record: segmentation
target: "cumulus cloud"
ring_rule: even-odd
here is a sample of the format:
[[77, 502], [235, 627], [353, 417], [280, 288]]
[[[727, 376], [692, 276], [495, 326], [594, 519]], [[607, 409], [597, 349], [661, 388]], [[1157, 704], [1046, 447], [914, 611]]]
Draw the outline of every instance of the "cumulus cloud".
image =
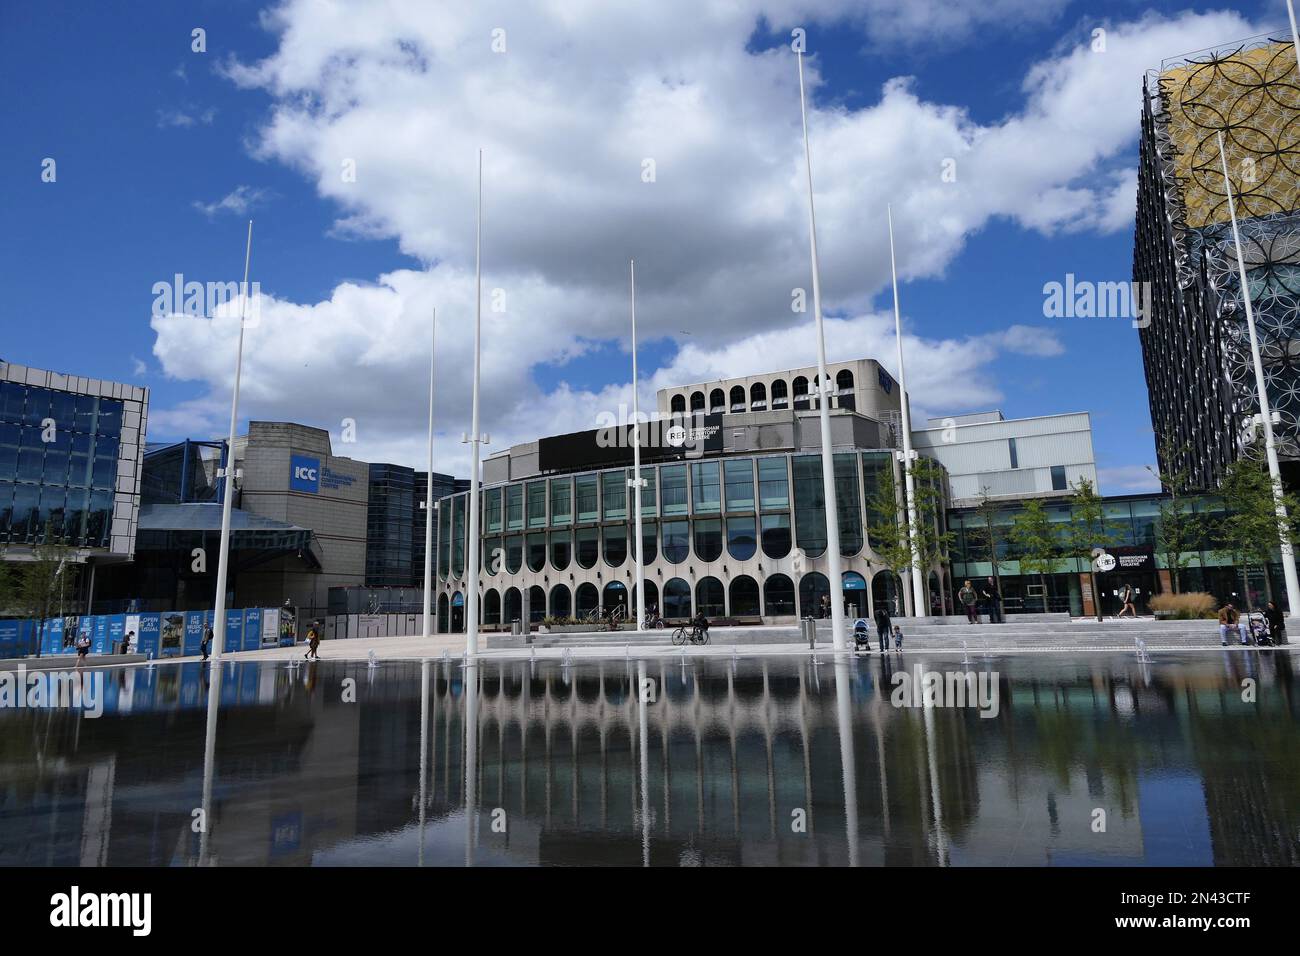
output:
[[1098, 485], [1107, 494], [1129, 494], [1159, 492], [1161, 487], [1159, 481], [1145, 465], [1125, 465], [1127, 466], [1098, 467]]
[[229, 213], [242, 216], [268, 199], [271, 194], [266, 189], [244, 185], [240, 185], [220, 199], [212, 202], [193, 201], [192, 206], [210, 218], [223, 213]]
[[[272, 104], [253, 140], [256, 156], [299, 170], [338, 211], [333, 236], [389, 237], [428, 268], [385, 273], [372, 285], [341, 283], [327, 300], [304, 304], [266, 299], [248, 347], [243, 404], [249, 415], [298, 419], [338, 430], [342, 417], [358, 419], [357, 456], [420, 462], [430, 311], [439, 308], [439, 428], [454, 437], [467, 428], [471, 360], [477, 147], [483, 147], [483, 418], [497, 445], [592, 425], [597, 412], [616, 408], [628, 387], [540, 389], [532, 373], [606, 341], [627, 342], [627, 259], [637, 259], [639, 332], [643, 343], [662, 336], [683, 343], [663, 367], [643, 372], [649, 402], [655, 387], [812, 362], [811, 315], [791, 312], [792, 290], [809, 288], [806, 199], [795, 62], [785, 43], [763, 50], [754, 36], [783, 37], [795, 26], [860, 30], [866, 43], [935, 35], [951, 43], [1024, 14], [1034, 25], [1054, 20], [1064, 3], [828, 2], [663, 3], [649, 6], [570, 1], [503, 7], [474, 3], [361, 5], [343, 0], [288, 0], [263, 16], [279, 47], [263, 61], [226, 61], [222, 72], [239, 85], [269, 93]], [[893, 322], [876, 310], [890, 275], [884, 204], [893, 203], [901, 279], [940, 277], [974, 234], [998, 217], [1042, 233], [1121, 229], [1130, 221], [1141, 74], [1165, 56], [1254, 32], [1238, 14], [1210, 13], [1109, 24], [1106, 53], [1092, 53], [1086, 32], [1071, 36], [1023, 77], [1023, 107], [994, 123], [977, 123], [960, 104], [928, 102], [907, 77], [891, 78], [863, 108], [816, 105], [809, 114], [829, 357], [894, 359]], [[1005, 352], [1049, 358], [1064, 351], [1058, 337], [1042, 329], [1016, 324], [965, 338], [907, 334], [908, 384], [915, 403], [946, 412], [993, 404], [1002, 395], [988, 366]], [[236, 319], [172, 316], [154, 320], [155, 354], [167, 375], [203, 383], [217, 406], [231, 382]], [[463, 445], [444, 440], [442, 469], [464, 471]], [[815, 55], [804, 64], [813, 97], [822, 83]], [[492, 52], [493, 30], [500, 28], [506, 52]]]

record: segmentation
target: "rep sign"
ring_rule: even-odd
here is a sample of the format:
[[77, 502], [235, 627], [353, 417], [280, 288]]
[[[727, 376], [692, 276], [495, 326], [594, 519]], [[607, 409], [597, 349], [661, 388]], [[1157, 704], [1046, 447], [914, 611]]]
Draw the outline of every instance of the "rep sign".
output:
[[319, 459], [294, 454], [291, 458], [290, 490], [315, 494], [319, 492], [321, 471]]

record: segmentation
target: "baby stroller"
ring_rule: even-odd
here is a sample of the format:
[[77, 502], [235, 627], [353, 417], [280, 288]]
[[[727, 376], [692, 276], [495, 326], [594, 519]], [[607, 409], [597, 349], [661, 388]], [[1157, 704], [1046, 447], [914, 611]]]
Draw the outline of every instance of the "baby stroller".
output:
[[857, 618], [854, 623], [853, 632], [855, 652], [865, 649], [870, 650], [870, 635], [869, 626], [867, 620], [863, 618]]
[[1269, 624], [1265, 616], [1261, 613], [1255, 612], [1248, 615], [1248, 627], [1249, 639], [1258, 646], [1274, 646], [1274, 642], [1271, 636]]

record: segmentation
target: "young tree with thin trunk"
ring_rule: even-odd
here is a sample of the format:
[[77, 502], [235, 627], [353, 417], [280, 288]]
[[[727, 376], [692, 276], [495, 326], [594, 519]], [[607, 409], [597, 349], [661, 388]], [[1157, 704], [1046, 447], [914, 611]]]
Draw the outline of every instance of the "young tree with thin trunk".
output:
[[1087, 563], [1089, 578], [1097, 620], [1103, 621], [1101, 598], [1097, 585], [1096, 568], [1093, 559], [1093, 549], [1108, 547], [1114, 540], [1114, 534], [1105, 527], [1103, 501], [1090, 480], [1081, 479], [1071, 487], [1072, 493], [1069, 499], [1071, 517], [1062, 539], [1062, 557], [1075, 557]]
[[1294, 540], [1300, 516], [1296, 514], [1300, 503], [1292, 494], [1282, 493], [1281, 497], [1288, 514], [1285, 526], [1277, 513], [1272, 479], [1259, 459], [1248, 455], [1233, 462], [1226, 469], [1219, 488], [1219, 494], [1225, 504], [1225, 512], [1215, 528], [1216, 552], [1227, 557], [1241, 568], [1247, 612], [1253, 609], [1248, 576], [1251, 567], [1261, 567], [1267, 581], [1268, 569], [1274, 550], [1280, 546], [1280, 535], [1283, 530]]
[[1176, 594], [1180, 592], [1182, 570], [1199, 554], [1200, 542], [1206, 529], [1203, 517], [1195, 513], [1191, 471], [1171, 463], [1186, 460], [1187, 445], [1179, 446], [1167, 437], [1161, 446], [1160, 460], [1166, 463], [1159, 473], [1148, 466], [1148, 470], [1159, 479], [1167, 497], [1160, 501], [1156, 531], [1156, 545], [1170, 576], [1172, 591]]
[[35, 618], [38, 632], [37, 645], [37, 657], [41, 654], [44, 634], [49, 618], [63, 609], [63, 599], [68, 593], [75, 594], [77, 586], [77, 566], [74, 561], [74, 550], [47, 528], [43, 542], [35, 544], [32, 549], [32, 560], [22, 563], [15, 589], [15, 605], [26, 616]]
[[1049, 515], [1041, 500], [1031, 498], [1014, 518], [1009, 534], [1016, 551], [1022, 573], [1038, 574], [1044, 597], [1044, 611], [1048, 611], [1048, 593], [1046, 575], [1054, 572], [1058, 564], [1061, 547]]
[[901, 486], [895, 477], [892, 465], [880, 470], [875, 486], [867, 500], [868, 538], [872, 550], [885, 568], [894, 573], [901, 589], [904, 574], [910, 572], [912, 563], [912, 550], [903, 509]]
[[1006, 540], [1006, 531], [996, 523], [1002, 507], [991, 497], [989, 488], [986, 486], [981, 489], [981, 495], [973, 515], [975, 522], [974, 526], [968, 528], [968, 534], [987, 555], [995, 582], [996, 589], [999, 594], [1003, 593], [1000, 577], [1000, 569], [1003, 562], [1000, 556], [1001, 546]]

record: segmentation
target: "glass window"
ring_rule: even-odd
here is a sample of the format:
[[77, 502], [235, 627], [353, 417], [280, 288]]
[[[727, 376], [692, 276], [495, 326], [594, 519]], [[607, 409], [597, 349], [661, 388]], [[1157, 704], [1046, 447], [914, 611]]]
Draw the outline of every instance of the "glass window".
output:
[[719, 462], [697, 462], [692, 465], [693, 489], [693, 514], [707, 514], [718, 513], [721, 507], [720, 490], [720, 475]]
[[579, 522], [598, 520], [598, 483], [596, 474], [587, 474], [575, 478], [575, 499], [577, 518]]
[[534, 532], [526, 535], [526, 559], [529, 570], [533, 572], [541, 572], [546, 564], [546, 536], [544, 532]]
[[451, 568], [453, 576], [460, 577], [465, 571], [465, 526], [467, 495], [459, 495], [454, 500], [452, 531], [452, 543]]
[[[0, 481], [0, 543], [7, 541], [11, 530], [13, 513], [13, 500], [14, 486], [12, 482], [6, 481]], [[4, 398], [0, 396], [0, 402]]]
[[751, 577], [742, 575], [733, 579], [729, 585], [730, 609], [731, 617], [755, 617], [760, 615], [760, 597], [758, 583]]
[[688, 511], [688, 502], [686, 482], [686, 466], [682, 465], [662, 466], [660, 472], [661, 494], [661, 514], [666, 516], [685, 515]]
[[789, 493], [786, 462], [786, 457], [775, 457], [757, 459], [759, 482], [760, 503], [764, 510], [788, 509], [789, 505]]
[[727, 549], [730, 556], [737, 560], [747, 560], [755, 555], [757, 546], [755, 520], [753, 516], [733, 516], [728, 518], [726, 522], [727, 534]]
[[799, 455], [792, 459], [795, 511], [795, 528], [797, 545], [810, 557], [818, 557], [826, 551], [827, 541], [824, 493], [820, 455]]
[[546, 481], [537, 481], [527, 484], [527, 526], [531, 529], [545, 527], [547, 522], [546, 513]]
[[566, 478], [559, 478], [550, 480], [551, 508], [551, 522], [553, 526], [561, 526], [570, 524], [572, 520], [572, 491], [570, 479]]
[[687, 619], [691, 617], [691, 592], [690, 585], [684, 580], [680, 578], [672, 578], [664, 584], [663, 616], [668, 619]]
[[[26, 399], [23, 419], [24, 423], [39, 428], [44, 419], [50, 416], [50, 393], [48, 389], [34, 387], [28, 389]], [[89, 401], [94, 402], [93, 397]]]
[[444, 498], [438, 503], [438, 576], [443, 579], [447, 578], [450, 565], [450, 544], [451, 540], [450, 527], [452, 504], [452, 498]]
[[1016, 438], [1008, 438], [1008, 444], [1010, 467], [1012, 469], [1018, 469], [1018, 456], [1016, 442]]
[[507, 530], [521, 530], [524, 526], [524, 489], [521, 484], [508, 485], [505, 490], [506, 504], [506, 524]]
[[791, 549], [791, 538], [790, 519], [788, 514], [764, 514], [761, 518], [762, 546], [764, 555], [773, 558], [782, 558], [788, 555]]
[[92, 476], [92, 487], [110, 489], [114, 487], [117, 463], [116, 459], [108, 459], [97, 457], [94, 460]]
[[721, 519], [712, 519], [696, 519], [694, 523], [695, 529], [695, 551], [698, 558], [705, 562], [711, 562], [717, 560], [722, 554], [722, 524]]
[[617, 525], [608, 525], [603, 528], [605, 562], [612, 567], [619, 567], [626, 561], [628, 554], [628, 531], [626, 525], [621, 524]]
[[642, 522], [642, 564], [647, 565], [654, 562], [657, 557], [657, 536], [658, 530], [656, 522]]
[[504, 542], [498, 537], [484, 538], [482, 547], [483, 557], [483, 569], [487, 574], [494, 575], [504, 570], [505, 556]]
[[627, 501], [627, 472], [621, 470], [602, 472], [602, 491], [604, 515], [604, 520], [621, 520], [626, 518], [628, 514]]
[[656, 479], [656, 471], [654, 467], [642, 467], [641, 476], [645, 482], [645, 486], [641, 490], [642, 516], [657, 516]]
[[563, 570], [567, 568], [571, 560], [572, 547], [571, 532], [565, 531], [555, 531], [550, 534], [550, 559], [552, 567], [557, 570]]
[[835, 454], [833, 458], [837, 515], [841, 554], [847, 556], [855, 555], [862, 550], [863, 543], [863, 529], [858, 495], [857, 456], [853, 454]]
[[599, 556], [599, 529], [594, 527], [579, 528], [576, 533], [576, 559], [579, 566], [585, 569], [589, 569], [595, 566]]
[[785, 574], [775, 574], [767, 578], [764, 587], [764, 614], [768, 616], [793, 616], [795, 612], [794, 587], [792, 580]]
[[96, 430], [100, 436], [120, 437], [123, 418], [123, 403], [117, 400], [101, 398], [99, 402]]
[[1065, 466], [1051, 466], [1050, 472], [1051, 476], [1051, 484], [1053, 490], [1067, 490], [1067, 484]]
[[25, 541], [30, 539], [33, 534], [39, 514], [39, 486], [19, 483], [14, 485], [13, 511], [11, 537], [15, 541]]
[[788, 408], [788, 387], [785, 381], [778, 379], [772, 383], [771, 389], [772, 409], [776, 410]]
[[753, 460], [746, 458], [744, 459], [728, 460], [724, 462], [724, 473], [726, 489], [726, 507], [727, 511], [752, 510], [754, 506]]
[[888, 521], [897, 521], [896, 515], [883, 515], [873, 508], [873, 503], [879, 487], [885, 472], [892, 468], [891, 455], [887, 452], [882, 453], [866, 453], [862, 455], [862, 471], [864, 495], [867, 502], [867, 526], [883, 526]]
[[484, 495], [484, 510], [485, 518], [484, 522], [485, 530], [490, 533], [499, 533], [502, 529], [502, 515], [501, 511], [502, 495], [502, 488], [486, 489]]
[[725, 615], [724, 594], [723, 586], [718, 578], [709, 576], [702, 579], [698, 582], [696, 589], [696, 610], [707, 618], [717, 618]]
[[523, 535], [510, 535], [505, 540], [505, 559], [507, 574], [517, 574], [521, 570], [523, 562]]
[[107, 546], [111, 521], [113, 495], [112, 491], [92, 491], [90, 501], [90, 509], [87, 522], [86, 544], [90, 546], [102, 547]]
[[77, 395], [75, 399], [75, 417], [74, 426], [75, 430], [82, 433], [89, 434], [95, 432], [96, 416], [96, 399], [92, 396]]
[[12, 423], [20, 423], [23, 419], [26, 390], [24, 386], [18, 383], [8, 382], [0, 382], [0, 421]]
[[689, 522], [683, 520], [663, 521], [662, 546], [662, 552], [666, 561], [673, 564], [679, 564], [687, 559], [689, 552]]

